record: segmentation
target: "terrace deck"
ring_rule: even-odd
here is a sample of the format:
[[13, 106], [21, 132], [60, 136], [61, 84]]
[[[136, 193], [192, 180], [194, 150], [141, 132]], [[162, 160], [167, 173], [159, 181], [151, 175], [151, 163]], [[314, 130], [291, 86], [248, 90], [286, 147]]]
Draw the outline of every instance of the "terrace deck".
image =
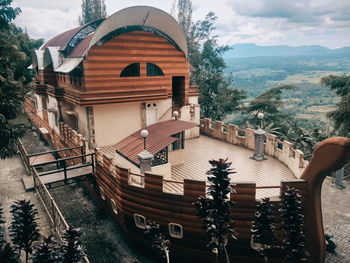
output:
[[[207, 160], [225, 158], [232, 162], [231, 168], [237, 173], [231, 175], [232, 182], [239, 182], [254, 181], [258, 187], [269, 186], [279, 186], [282, 180], [291, 180], [296, 178], [288, 167], [273, 157], [268, 156], [267, 160], [260, 162], [248, 158], [253, 154], [253, 151], [202, 135], [198, 138], [186, 140], [185, 145], [185, 160], [184, 164], [175, 165], [171, 167], [171, 180], [175, 181], [180, 183], [170, 182], [165, 182], [163, 187], [165, 192], [168, 192], [181, 194], [183, 190], [182, 183], [185, 178], [190, 179], [205, 181], [207, 180], [206, 172], [211, 167]], [[121, 157], [116, 155], [111, 145], [106, 147], [101, 147], [100, 151], [110, 157], [115, 158], [118, 163], [125, 167], [129, 167], [133, 173], [139, 173], [138, 168]], [[256, 198], [262, 198], [266, 196], [279, 196], [279, 188], [257, 189]]]

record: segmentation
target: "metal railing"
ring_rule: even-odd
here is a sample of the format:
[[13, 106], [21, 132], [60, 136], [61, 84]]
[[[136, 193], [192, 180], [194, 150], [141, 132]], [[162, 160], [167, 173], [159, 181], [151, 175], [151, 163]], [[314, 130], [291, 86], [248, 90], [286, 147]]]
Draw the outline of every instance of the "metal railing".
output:
[[[36, 191], [43, 206], [47, 214], [54, 231], [56, 235], [60, 242], [62, 242], [62, 237], [63, 233], [69, 226], [58, 206], [54, 199], [44, 184], [41, 180], [37, 172], [33, 168], [33, 176], [34, 184]], [[84, 255], [81, 261], [85, 263], [90, 263], [89, 259]]]

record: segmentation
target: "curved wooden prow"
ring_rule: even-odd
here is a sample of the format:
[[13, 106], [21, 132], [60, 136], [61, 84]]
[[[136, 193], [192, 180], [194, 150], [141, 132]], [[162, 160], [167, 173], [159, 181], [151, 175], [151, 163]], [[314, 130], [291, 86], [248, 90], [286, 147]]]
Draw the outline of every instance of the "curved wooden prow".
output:
[[305, 199], [305, 228], [308, 244], [312, 258], [312, 263], [320, 263], [324, 262], [326, 249], [325, 246], [324, 231], [323, 226], [321, 204], [321, 190], [322, 184], [328, 172], [340, 169], [350, 157], [350, 139], [342, 137], [332, 137], [321, 142], [314, 150], [312, 158], [300, 178], [307, 181], [307, 195]]

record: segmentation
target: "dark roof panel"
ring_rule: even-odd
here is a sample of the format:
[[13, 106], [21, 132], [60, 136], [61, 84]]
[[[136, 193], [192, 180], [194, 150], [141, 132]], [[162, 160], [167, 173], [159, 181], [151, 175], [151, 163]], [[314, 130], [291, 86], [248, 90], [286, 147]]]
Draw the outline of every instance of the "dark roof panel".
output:
[[81, 57], [86, 53], [84, 52], [88, 49], [90, 41], [93, 35], [94, 34], [91, 34], [77, 44], [68, 56], [69, 57]]
[[83, 26], [80, 26], [64, 32], [54, 37], [45, 43], [40, 49], [44, 49], [48, 47], [60, 47], [60, 48], [64, 47], [77, 32], [80, 32], [78, 31], [86, 25], [81, 25]]
[[146, 149], [153, 155], [159, 152], [178, 139], [171, 136], [181, 132], [198, 126], [197, 124], [190, 122], [178, 120], [168, 120], [151, 125], [146, 127], [139, 130], [127, 137], [117, 143], [114, 147], [119, 154], [128, 159], [132, 162], [138, 164], [139, 162], [137, 155], [144, 149], [144, 141], [140, 134], [142, 129], [146, 129], [149, 133], [149, 134], [146, 140]]

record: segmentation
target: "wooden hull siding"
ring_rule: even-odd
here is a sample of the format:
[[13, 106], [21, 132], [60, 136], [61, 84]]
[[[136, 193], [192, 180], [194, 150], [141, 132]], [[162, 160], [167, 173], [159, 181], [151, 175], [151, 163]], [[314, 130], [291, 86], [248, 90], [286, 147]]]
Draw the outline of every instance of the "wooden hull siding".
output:
[[[151, 174], [145, 174], [145, 188], [129, 184], [129, 170], [114, 165], [109, 158], [96, 152], [97, 160], [98, 158], [96, 176], [97, 184], [104, 190], [105, 200], [100, 199], [125, 231], [133, 242], [139, 247], [145, 247], [144, 230], [135, 226], [133, 215], [139, 214], [145, 217], [147, 221], [155, 221], [160, 224], [164, 232], [168, 234], [168, 223], [180, 224], [183, 229], [183, 239], [171, 238], [171, 256], [173, 262], [190, 262], [194, 260], [198, 262], [215, 262], [214, 254], [205, 247], [209, 239], [201, 227], [201, 223], [193, 204], [197, 198], [205, 193], [205, 182], [184, 179], [183, 188], [183, 195], [167, 193], [163, 192], [163, 177]], [[256, 208], [255, 192], [256, 188], [255, 183], [238, 183], [234, 188], [238, 193], [231, 195], [231, 200], [235, 201], [235, 206], [232, 210], [232, 217], [235, 221], [235, 229], [237, 233], [238, 240], [230, 240], [228, 248], [232, 262], [265, 262], [250, 248], [251, 232], [251, 227]], [[301, 180], [280, 183], [283, 193], [288, 185], [300, 189], [300, 194], [305, 195], [305, 181]], [[271, 257], [270, 262], [286, 262], [279, 253]], [[111, 198], [115, 201], [119, 215], [114, 214], [111, 204]], [[274, 200], [277, 214], [280, 200]]]
[[[123, 34], [112, 39], [100, 46], [95, 46], [90, 49], [87, 57], [84, 62], [84, 68], [86, 92], [86, 99], [92, 99], [99, 96], [104, 98], [116, 101], [133, 101], [165, 99], [172, 97], [172, 76], [185, 76], [185, 92], [184, 99], [188, 104], [189, 88], [189, 69], [187, 60], [183, 52], [178, 50], [165, 39], [150, 32], [137, 31]], [[131, 63], [140, 63], [140, 77], [120, 77], [121, 71]], [[146, 76], [146, 63], [153, 63], [160, 67], [164, 72], [164, 76]]]
[[[145, 187], [136, 186], [129, 183], [132, 176], [129, 170], [115, 165], [112, 160], [96, 151], [96, 158], [97, 168], [95, 176], [97, 185], [101, 187], [105, 194], [105, 200], [102, 200], [98, 192], [98, 187], [92, 187], [95, 195], [133, 242], [144, 251], [145, 244], [144, 231], [134, 225], [134, 213], [145, 216], [148, 221], [154, 220], [160, 224], [163, 231], [168, 233], [168, 223], [177, 223], [183, 226], [183, 239], [171, 239], [171, 252], [172, 262], [215, 262], [214, 256], [206, 247], [208, 237], [201, 228], [200, 221], [192, 203], [205, 192], [205, 182], [189, 180], [184, 180], [183, 187], [183, 195], [167, 193], [163, 192], [164, 179], [160, 176], [149, 174], [145, 174]], [[326, 140], [315, 149], [314, 155], [300, 179], [281, 182], [281, 192], [283, 193], [288, 185], [299, 190], [305, 210], [305, 223], [307, 241], [309, 245], [313, 263], [324, 263], [325, 250], [320, 199], [320, 189], [326, 172], [343, 166], [350, 153], [350, 139], [337, 137]], [[250, 230], [256, 207], [255, 193], [256, 189], [255, 183], [248, 182], [244, 183], [239, 182], [235, 187], [237, 194], [230, 195], [235, 204], [232, 210], [232, 218], [236, 221], [237, 240], [230, 240], [228, 248], [232, 262], [264, 262], [263, 258], [250, 248], [250, 241], [251, 237]], [[61, 122], [58, 134], [35, 113], [34, 103], [27, 99], [24, 104], [25, 109], [32, 123], [38, 128], [43, 127], [50, 132], [42, 136], [56, 149], [85, 145], [82, 136]], [[284, 255], [277, 252], [268, 261], [278, 263], [288, 262], [283, 259]], [[278, 209], [281, 205], [279, 198], [273, 199], [275, 214], [279, 214]], [[80, 150], [65, 152], [62, 157], [67, 156], [80, 155]], [[115, 200], [117, 215], [113, 211], [111, 199]], [[277, 228], [281, 219], [277, 216]], [[330, 160], [330, 151], [335, 153]]]

